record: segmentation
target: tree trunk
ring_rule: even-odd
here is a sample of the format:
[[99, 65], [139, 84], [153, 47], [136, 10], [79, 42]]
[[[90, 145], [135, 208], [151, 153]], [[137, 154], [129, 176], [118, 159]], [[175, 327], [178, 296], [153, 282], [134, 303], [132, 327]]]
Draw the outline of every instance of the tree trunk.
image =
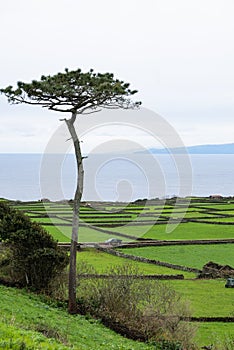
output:
[[80, 205], [83, 192], [83, 185], [84, 175], [83, 164], [83, 160], [81, 152], [80, 143], [78, 136], [74, 127], [74, 123], [76, 119], [77, 113], [73, 111], [71, 119], [65, 120], [66, 123], [73, 141], [75, 152], [77, 171], [77, 182], [75, 194], [74, 196], [73, 211], [72, 231], [70, 253], [69, 275], [68, 296], [68, 311], [71, 315], [77, 313], [76, 290], [77, 283], [76, 282], [76, 267], [77, 247], [78, 239], [79, 221], [79, 217]]

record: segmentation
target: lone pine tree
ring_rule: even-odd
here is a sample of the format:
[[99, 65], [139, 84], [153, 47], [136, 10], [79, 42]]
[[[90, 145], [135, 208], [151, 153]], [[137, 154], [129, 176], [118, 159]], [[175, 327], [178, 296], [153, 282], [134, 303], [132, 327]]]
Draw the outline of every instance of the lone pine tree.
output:
[[77, 309], [76, 302], [76, 257], [78, 237], [80, 205], [83, 191], [84, 174], [82, 153], [80, 146], [80, 141], [75, 129], [74, 124], [78, 115], [88, 114], [96, 112], [104, 108], [114, 109], [119, 108], [127, 109], [138, 107], [141, 102], [132, 102], [130, 97], [138, 91], [129, 89], [129, 84], [114, 78], [114, 75], [110, 73], [95, 73], [92, 69], [84, 73], [79, 69], [71, 71], [65, 68], [65, 72], [56, 74], [52, 76], [41, 76], [41, 80], [34, 80], [30, 83], [18, 82], [16, 88], [9, 86], [0, 90], [8, 98], [8, 102], [14, 104], [22, 104], [38, 105], [60, 113], [70, 113], [70, 117], [61, 119], [66, 123], [73, 142], [75, 152], [77, 171], [77, 178], [76, 187], [73, 204], [73, 215], [69, 272], [69, 302], [68, 309], [70, 313], [76, 313]]

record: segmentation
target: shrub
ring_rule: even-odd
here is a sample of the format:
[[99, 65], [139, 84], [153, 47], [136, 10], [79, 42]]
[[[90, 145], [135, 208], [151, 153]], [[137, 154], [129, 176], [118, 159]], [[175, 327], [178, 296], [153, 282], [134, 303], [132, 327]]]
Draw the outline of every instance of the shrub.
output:
[[47, 290], [52, 280], [53, 279], [64, 270], [68, 263], [68, 257], [65, 251], [58, 247], [57, 243], [50, 234], [42, 228], [39, 224], [30, 221], [30, 219], [22, 213], [11, 208], [4, 203], [0, 203], [0, 240], [6, 244], [9, 248], [11, 253], [11, 264], [13, 280], [21, 283], [21, 285], [30, 287], [36, 290]]
[[112, 278], [99, 279], [81, 280], [78, 289], [79, 298], [78, 303], [82, 312], [88, 312], [92, 315], [101, 318], [105, 324], [129, 337], [146, 341], [156, 341], [158, 345], [157, 349], [173, 349], [178, 350], [186, 348], [193, 349], [192, 340], [194, 333], [194, 328], [187, 322], [182, 319], [189, 316], [189, 311], [187, 305], [182, 302], [180, 296], [173, 290], [164, 283], [160, 281], [151, 281], [134, 278], [139, 273], [133, 265], [124, 265], [112, 268], [109, 272]]

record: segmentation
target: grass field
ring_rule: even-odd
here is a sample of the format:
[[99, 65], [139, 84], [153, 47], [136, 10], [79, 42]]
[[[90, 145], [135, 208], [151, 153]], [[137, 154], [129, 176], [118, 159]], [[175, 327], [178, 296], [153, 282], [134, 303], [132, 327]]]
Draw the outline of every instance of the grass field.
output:
[[157, 246], [149, 247], [131, 248], [119, 249], [124, 253], [162, 261], [194, 268], [201, 269], [207, 262], [212, 261], [224, 265], [228, 265], [234, 266], [233, 244], [219, 244], [217, 245], [192, 245], [170, 246]]
[[208, 239], [225, 239], [234, 237], [234, 226], [228, 225], [218, 225], [195, 222], [188, 222], [184, 223], [180, 223], [179, 225], [171, 223], [172, 224], [157, 224], [152, 226], [150, 225], [142, 225], [128, 226], [128, 225], [121, 227], [106, 228], [106, 230], [122, 233], [139, 237], [147, 239], [166, 240], [185, 240]]
[[219, 279], [215, 280], [184, 280], [163, 281], [163, 283], [166, 283], [173, 287], [184, 299], [189, 302], [192, 311], [192, 315], [196, 317], [221, 317], [234, 316], [234, 307], [233, 303], [234, 299], [234, 289], [224, 287], [225, 283], [224, 279]]
[[[103, 233], [89, 227], [80, 227], [79, 234], [79, 242], [83, 243], [84, 242], [104, 242], [110, 238], [111, 237], [118, 237], [118, 235], [111, 235]], [[60, 242], [70, 242], [71, 238], [71, 227], [67, 226], [61, 226], [57, 225], [59, 226], [44, 226], [45, 229], [50, 233], [51, 233], [54, 238]], [[122, 237], [121, 239], [123, 240], [127, 240], [128, 239]]]
[[194, 278], [196, 274], [189, 272], [180, 271], [162, 266], [153, 265], [141, 262], [131, 261], [130, 263], [128, 259], [122, 258], [108, 254], [109, 253], [102, 252], [92, 248], [87, 248], [82, 250], [78, 253], [77, 260], [77, 267], [82, 262], [92, 266], [98, 273], [103, 274], [108, 273], [110, 268], [114, 266], [119, 266], [131, 263], [137, 269], [139, 274], [163, 274], [170, 275], [183, 274], [185, 278]]
[[234, 216], [226, 217], [220, 217], [222, 216], [218, 217], [210, 218], [201, 219], [201, 223], [203, 221], [215, 222], [216, 223], [222, 222], [220, 223], [230, 223], [234, 224]]
[[[230, 339], [233, 339], [233, 325], [232, 323], [212, 322], [195, 323], [196, 327], [197, 325], [197, 333], [195, 337], [195, 342], [196, 340], [197, 344], [202, 345], [206, 344], [208, 345], [213, 344], [217, 344], [218, 348], [219, 349], [220, 349], [222, 345], [221, 344]], [[232, 350], [233, 349], [230, 345], [228, 349], [228, 350]]]

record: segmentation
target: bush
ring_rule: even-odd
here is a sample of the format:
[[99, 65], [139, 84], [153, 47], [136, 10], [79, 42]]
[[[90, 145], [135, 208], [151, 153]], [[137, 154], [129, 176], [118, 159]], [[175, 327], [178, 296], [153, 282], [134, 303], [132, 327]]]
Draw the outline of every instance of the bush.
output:
[[187, 322], [182, 319], [189, 316], [189, 311], [187, 305], [182, 302], [178, 294], [164, 283], [160, 281], [152, 281], [133, 278], [138, 272], [133, 265], [124, 265], [112, 268], [108, 273], [113, 277], [102, 279], [90, 279], [89, 281], [80, 279], [80, 283], [78, 289], [79, 298], [78, 303], [82, 312], [88, 312], [92, 315], [101, 318], [104, 323], [110, 327], [129, 337], [146, 341], [156, 341], [157, 345], [156, 349], [165, 349], [178, 350], [186, 348], [193, 349], [192, 340], [194, 333], [194, 328]]
[[40, 290], [48, 290], [50, 284], [53, 279], [64, 270], [68, 263], [68, 257], [65, 251], [58, 247], [57, 243], [50, 234], [45, 231], [39, 224], [30, 221], [30, 219], [22, 213], [11, 208], [4, 203], [0, 203], [0, 239], [10, 250], [11, 258], [10, 263], [12, 270], [12, 277], [15, 282], [19, 282], [23, 286], [27, 286], [39, 291]]

